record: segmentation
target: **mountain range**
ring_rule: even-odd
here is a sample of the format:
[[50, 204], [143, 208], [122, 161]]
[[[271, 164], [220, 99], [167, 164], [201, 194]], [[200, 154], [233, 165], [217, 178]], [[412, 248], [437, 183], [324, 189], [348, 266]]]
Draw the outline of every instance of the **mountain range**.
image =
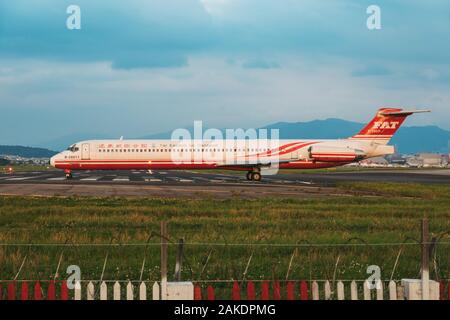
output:
[[[324, 120], [316, 120], [305, 122], [279, 122], [262, 127], [265, 129], [279, 129], [280, 139], [328, 139], [347, 138], [359, 132], [366, 124], [333, 118]], [[450, 131], [445, 130], [435, 126], [402, 126], [396, 133], [389, 144], [396, 147], [397, 152], [405, 154], [412, 154], [424, 152], [439, 153], [450, 153]], [[154, 134], [140, 137], [144, 139], [170, 139], [171, 135], [171, 131]], [[193, 128], [185, 128], [189, 130], [193, 136]]]
[[[361, 130], [365, 124], [334, 118], [330, 118], [325, 120], [316, 120], [305, 122], [278, 122], [262, 127], [265, 129], [279, 129], [280, 139], [326, 139], [345, 138], [353, 135]], [[450, 131], [434, 126], [401, 126], [389, 144], [394, 145], [398, 153], [409, 154], [413, 154], [422, 152], [443, 153], [450, 153]], [[84, 140], [93, 139], [98, 139], [117, 138], [99, 134], [91, 133], [80, 133], [60, 137], [40, 144], [41, 148], [37, 148], [17, 146], [0, 146], [0, 154], [12, 154], [27, 157], [49, 157], [56, 153], [53, 150], [63, 150], [73, 143]], [[171, 139], [172, 130], [165, 132], [136, 137], [138, 139]], [[190, 131], [192, 135], [193, 128], [185, 128]]]
[[24, 146], [16, 146], [0, 145], [0, 155], [11, 155], [18, 156], [26, 158], [49, 158], [54, 155], [56, 154], [56, 152], [45, 148], [30, 147]]

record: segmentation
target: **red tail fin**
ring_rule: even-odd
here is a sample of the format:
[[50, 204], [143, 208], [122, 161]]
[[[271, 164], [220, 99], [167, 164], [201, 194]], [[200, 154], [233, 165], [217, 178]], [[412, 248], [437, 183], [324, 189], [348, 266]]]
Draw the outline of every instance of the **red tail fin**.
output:
[[408, 116], [414, 113], [423, 112], [429, 112], [429, 110], [405, 110], [397, 108], [380, 108], [375, 117], [356, 135], [351, 138], [355, 139], [374, 140], [386, 143], [390, 140], [406, 118]]

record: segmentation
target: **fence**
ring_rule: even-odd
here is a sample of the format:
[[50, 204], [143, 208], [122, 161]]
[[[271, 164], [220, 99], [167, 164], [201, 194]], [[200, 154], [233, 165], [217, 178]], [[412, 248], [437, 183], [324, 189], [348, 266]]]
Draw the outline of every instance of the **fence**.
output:
[[[321, 244], [301, 243], [198, 243], [185, 243], [183, 239], [177, 243], [168, 239], [166, 222], [161, 221], [161, 234], [151, 233], [146, 243], [111, 243], [80, 244], [68, 243], [42, 244], [0, 243], [0, 248], [4, 248], [3, 255], [2, 274], [15, 274], [12, 281], [4, 281], [0, 281], [0, 299], [18, 299], [53, 300], [57, 299], [94, 300], [133, 300], [160, 299], [160, 284], [149, 280], [161, 279], [164, 296], [168, 275], [168, 244], [177, 246], [174, 280], [180, 282], [182, 269], [186, 271], [185, 279], [192, 279], [196, 284], [190, 294], [197, 300], [205, 299], [264, 300], [272, 299], [303, 300], [385, 299], [396, 300], [403, 298], [403, 288], [393, 279], [401, 257], [409, 247], [416, 249], [409, 258], [412, 268], [402, 274], [413, 274], [417, 267], [414, 257], [417, 256], [416, 248], [421, 248], [422, 255], [421, 276], [424, 286], [428, 284], [430, 274], [429, 257], [433, 256], [433, 268], [435, 277], [440, 283], [440, 299], [450, 298], [448, 280], [441, 276], [447, 274], [440, 267], [436, 249], [438, 245], [449, 245], [450, 243], [441, 241], [450, 232], [444, 232], [430, 241], [428, 235], [428, 222], [425, 218], [422, 222], [422, 241], [406, 238], [404, 242], [370, 243], [358, 238], [350, 238], [346, 243], [325, 243]], [[345, 276], [351, 279], [357, 275], [338, 273], [347, 250], [359, 249], [388, 248], [395, 248], [390, 281], [379, 282], [377, 290], [370, 290], [364, 281], [335, 280]], [[62, 264], [64, 249], [80, 247], [107, 248], [99, 280], [83, 281], [73, 290], [69, 290], [65, 281], [58, 280]], [[139, 268], [128, 269], [139, 274], [126, 273], [126, 278], [141, 279], [138, 281], [102, 281], [109, 278], [119, 278], [124, 275], [117, 274], [113, 277], [105, 273], [106, 267], [111, 258], [110, 249], [126, 247], [128, 254], [131, 248], [142, 248], [142, 262]], [[29, 255], [39, 259], [32, 261], [31, 265], [36, 265], [42, 255], [47, 258], [51, 250], [57, 259], [56, 271], [50, 273], [52, 281], [35, 281], [17, 280]], [[220, 251], [220, 258], [215, 267], [220, 270], [226, 260], [235, 261], [238, 254], [249, 254], [237, 268], [233, 267], [233, 274], [225, 279], [241, 279], [240, 282], [202, 280], [206, 278], [221, 278], [221, 275], [205, 275], [214, 247], [227, 248]], [[275, 272], [275, 267], [267, 257], [272, 257], [274, 252], [264, 251], [259, 260], [265, 268], [272, 267], [272, 275], [265, 274], [258, 268], [253, 268], [258, 271], [250, 275], [249, 266], [255, 259], [257, 248], [279, 249], [279, 256], [274, 259], [280, 263], [282, 258], [287, 262], [285, 276]], [[154, 272], [144, 279], [144, 272], [150, 258], [159, 255], [148, 253], [149, 249], [157, 250], [160, 245], [161, 249], [160, 262], [162, 268], [146, 270]], [[201, 248], [206, 246], [209, 250], [195, 263], [189, 263], [183, 247], [187, 245], [191, 248]], [[316, 256], [325, 272], [319, 273], [312, 269], [312, 255], [319, 249], [332, 248], [337, 250], [332, 255], [321, 252]], [[295, 268], [293, 262], [301, 249], [305, 249], [304, 258]], [[98, 259], [87, 259], [91, 264], [87, 269], [98, 270]], [[258, 278], [285, 279], [284, 281], [248, 280]], [[293, 270], [306, 269], [305, 265], [309, 269], [307, 273], [303, 270], [301, 274], [293, 275]], [[20, 248], [27, 248], [23, 259], [19, 259]], [[149, 243], [153, 235], [160, 239], [161, 243]], [[232, 254], [223, 254], [229, 248], [240, 249]], [[6, 250], [16, 246], [16, 250], [10, 250], [11, 259], [6, 258]], [[446, 250], [440, 253], [444, 261], [450, 251]], [[117, 255], [117, 263], [124, 261], [123, 255]], [[96, 279], [97, 274], [87, 273], [89, 278]], [[346, 258], [354, 262], [354, 252]], [[41, 253], [31, 251], [38, 248], [45, 248]], [[191, 266], [197, 265], [197, 277]], [[373, 251], [364, 256], [373, 258]], [[132, 254], [133, 259], [138, 259], [139, 255]], [[37, 276], [41, 278], [43, 272], [38, 271]], [[357, 267], [361, 269], [363, 263], [358, 263]], [[17, 271], [14, 265], [18, 265], [22, 261]], [[334, 280], [312, 280], [316, 278]], [[290, 279], [311, 279], [297, 281]], [[184, 260], [187, 268], [182, 268]], [[160, 278], [156, 276], [159, 270]], [[55, 248], [50, 250], [46, 247]]]
[[[327, 280], [323, 281], [270, 281], [266, 280], [254, 281], [250, 280], [240, 284], [236, 281], [232, 282], [216, 282], [208, 284], [203, 284], [198, 283], [194, 285], [194, 300], [214, 300], [218, 299], [229, 300], [357, 300], [403, 300], [403, 287], [395, 281], [379, 281], [377, 289], [369, 289], [368, 281], [338, 281], [334, 283]], [[66, 281], [12, 281], [0, 283], [0, 300], [160, 300], [160, 286], [159, 282], [105, 281], [89, 281], [77, 282], [73, 290], [68, 289]], [[440, 281], [440, 300], [450, 300], [450, 282]], [[220, 292], [217, 296], [218, 289], [213, 286], [218, 283], [227, 285]]]
[[[236, 281], [233, 282], [231, 289], [231, 300], [360, 300], [403, 300], [404, 296], [403, 287], [395, 281], [378, 281], [376, 289], [370, 289], [368, 280], [362, 281], [338, 281], [334, 284], [328, 280], [322, 281], [270, 281], [265, 280], [261, 281], [247, 281], [245, 286]], [[216, 297], [215, 289], [213, 285], [209, 284], [204, 288], [197, 284], [194, 288], [194, 300], [203, 300], [230, 299], [227, 297]], [[440, 300], [450, 300], [450, 283], [441, 280], [439, 294]], [[258, 283], [259, 285], [259, 290], [256, 289]]]

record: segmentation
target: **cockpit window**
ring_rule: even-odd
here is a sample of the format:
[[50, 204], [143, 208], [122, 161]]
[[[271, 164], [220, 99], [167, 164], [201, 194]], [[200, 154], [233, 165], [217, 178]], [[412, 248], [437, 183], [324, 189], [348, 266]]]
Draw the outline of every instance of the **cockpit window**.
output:
[[75, 152], [79, 150], [79, 148], [75, 145], [71, 145], [73, 146], [69, 146], [67, 149], [68, 151]]

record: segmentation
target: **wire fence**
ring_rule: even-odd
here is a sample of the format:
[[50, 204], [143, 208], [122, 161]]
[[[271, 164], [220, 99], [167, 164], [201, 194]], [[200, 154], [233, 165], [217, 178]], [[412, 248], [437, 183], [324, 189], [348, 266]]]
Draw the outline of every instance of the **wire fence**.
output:
[[[431, 241], [425, 243], [410, 237], [398, 242], [369, 242], [359, 238], [352, 238], [340, 243], [317, 243], [301, 240], [296, 243], [238, 242], [183, 242], [181, 255], [183, 259], [181, 274], [182, 279], [191, 280], [201, 283], [243, 281], [250, 279], [256, 282], [266, 279], [276, 279], [283, 281], [303, 279], [321, 281], [340, 279], [344, 281], [367, 278], [367, 266], [378, 265], [385, 277], [391, 280], [418, 276], [420, 271], [420, 248], [425, 244], [431, 248], [430, 253], [432, 277], [438, 281], [450, 278], [450, 251], [447, 247], [450, 243], [446, 239], [450, 232], [443, 232], [433, 237]], [[117, 279], [147, 281], [157, 281], [160, 277], [160, 249], [162, 236], [155, 232], [151, 232], [146, 242], [120, 242], [113, 238], [107, 243], [74, 243], [68, 240], [63, 243], [0, 243], [0, 280], [18, 280], [29, 279], [45, 281], [67, 278], [66, 270], [69, 265], [79, 265], [84, 279], [113, 281]], [[174, 248], [178, 253], [180, 242], [167, 237], [167, 244], [172, 250], [168, 261], [171, 270], [176, 263]]]
[[[437, 243], [435, 241], [425, 242], [416, 241], [418, 242], [399, 242], [363, 243], [309, 243], [305, 244], [291, 243], [234, 243], [202, 242], [184, 242], [185, 245], [192, 246], [238, 246], [261, 247], [347, 247], [370, 246], [415, 246], [425, 244], [432, 245]], [[138, 246], [160, 246], [161, 243], [111, 243], [113, 244], [105, 243], [70, 243], [72, 244], [64, 243], [0, 243], [0, 246], [32, 247], [115, 247]], [[439, 245], [450, 245], [450, 242], [439, 242]], [[175, 246], [179, 244], [173, 242], [167, 244], [170, 246]]]

